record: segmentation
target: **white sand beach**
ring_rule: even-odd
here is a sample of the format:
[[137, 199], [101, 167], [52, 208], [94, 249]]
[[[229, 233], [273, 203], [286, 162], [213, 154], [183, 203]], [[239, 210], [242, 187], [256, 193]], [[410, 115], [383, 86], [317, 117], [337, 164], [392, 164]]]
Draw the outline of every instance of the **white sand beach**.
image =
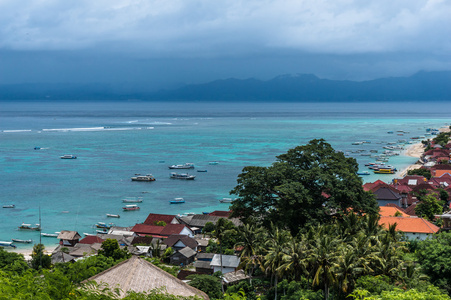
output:
[[[26, 260], [31, 260], [32, 256], [31, 258], [32, 250], [33, 250], [31, 246], [30, 248], [24, 249], [6, 249], [10, 252], [14, 252], [20, 254], [22, 254]], [[55, 250], [57, 246], [52, 247], [48, 247], [46, 246], [45, 250], [44, 248], [44, 253], [48, 255], [51, 255], [54, 250]]]

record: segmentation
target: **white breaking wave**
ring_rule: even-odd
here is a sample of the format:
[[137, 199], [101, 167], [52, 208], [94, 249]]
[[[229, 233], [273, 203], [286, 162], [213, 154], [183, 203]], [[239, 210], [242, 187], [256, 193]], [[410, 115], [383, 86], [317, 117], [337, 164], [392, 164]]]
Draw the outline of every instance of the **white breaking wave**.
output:
[[153, 127], [143, 127], [145, 128], [139, 127], [90, 127], [86, 128], [66, 128], [46, 129], [42, 129], [42, 131], [47, 132], [77, 132], [96, 131], [111, 131], [132, 130], [153, 129], [155, 128]]
[[30, 132], [33, 130], [28, 130], [29, 129], [25, 130], [3, 130], [4, 133], [10, 133], [25, 132]]

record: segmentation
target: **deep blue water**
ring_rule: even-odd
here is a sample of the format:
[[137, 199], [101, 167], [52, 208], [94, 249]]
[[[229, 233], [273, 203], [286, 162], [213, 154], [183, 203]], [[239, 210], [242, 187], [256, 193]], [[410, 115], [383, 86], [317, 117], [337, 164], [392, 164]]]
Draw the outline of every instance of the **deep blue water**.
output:
[[[451, 104], [445, 102], [417, 103], [325, 103], [321, 104], [307, 103], [152, 103], [134, 102], [85, 103], [29, 102], [13, 103], [1, 102], [0, 110], [0, 204], [16, 204], [14, 209], [1, 208], [0, 240], [5, 241], [15, 238], [39, 240], [38, 232], [24, 232], [15, 230], [22, 223], [38, 223], [40, 207], [43, 232], [51, 233], [62, 230], [76, 230], [81, 233], [96, 231], [92, 226], [97, 222], [113, 222], [122, 227], [144, 221], [149, 212], [178, 214], [228, 209], [228, 205], [219, 203], [235, 185], [237, 176], [245, 165], [267, 166], [274, 162], [275, 156], [315, 138], [323, 138], [337, 149], [348, 152], [362, 164], [376, 159], [351, 152], [357, 149], [382, 151], [386, 143], [423, 135], [426, 128], [439, 128], [449, 123]], [[179, 181], [170, 179], [168, 165], [186, 163], [193, 162], [197, 169], [207, 169], [207, 173], [189, 172], [198, 177], [193, 181]], [[121, 212], [123, 197], [143, 197], [140, 211]], [[389, 163], [401, 169], [415, 162], [415, 158], [400, 155], [390, 159]], [[152, 174], [158, 179], [154, 182], [131, 182], [130, 177], [136, 173]], [[363, 178], [369, 182], [379, 178], [389, 182], [394, 176], [388, 175], [373, 175]], [[187, 203], [172, 206], [168, 201], [176, 197], [183, 197]], [[58, 157], [65, 154], [75, 154], [78, 160], [63, 160]], [[106, 213], [121, 214], [121, 219], [106, 219]], [[54, 244], [57, 239], [43, 238], [43, 242], [48, 245]], [[350, 143], [364, 140], [372, 143], [355, 146]], [[398, 137], [397, 130], [410, 131]], [[42, 150], [33, 150], [38, 145]], [[218, 165], [209, 165], [216, 160]]]

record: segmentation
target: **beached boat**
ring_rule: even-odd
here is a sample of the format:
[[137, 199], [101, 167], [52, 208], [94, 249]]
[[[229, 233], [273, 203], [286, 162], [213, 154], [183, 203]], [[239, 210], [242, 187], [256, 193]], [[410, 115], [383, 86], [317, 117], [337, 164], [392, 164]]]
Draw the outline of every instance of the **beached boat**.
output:
[[149, 174], [145, 175], [135, 174], [137, 176], [131, 177], [132, 182], [133, 181], [145, 181], [147, 182], [154, 181], [156, 180], [153, 175]]
[[116, 214], [106, 214], [107, 217], [114, 218], [120, 218], [120, 215]]
[[186, 163], [182, 165], [173, 165], [169, 166], [169, 169], [194, 169], [194, 164], [192, 163]]
[[35, 224], [35, 226], [30, 225], [32, 224], [27, 224], [23, 223], [17, 228], [20, 230], [24, 230], [37, 231], [41, 231], [41, 227], [40, 224]]
[[174, 198], [174, 200], [170, 200], [170, 202], [169, 200], [170, 204], [180, 204], [185, 203], [185, 202], [184, 198]]
[[62, 159], [76, 159], [78, 158], [74, 155], [64, 155], [59, 157]]
[[132, 205], [127, 205], [124, 207], [123, 208], [124, 211], [129, 211], [140, 210], [140, 206], [139, 208], [136, 204], [130, 204]]
[[0, 246], [3, 247], [7, 246], [11, 247], [16, 248], [15, 244], [14, 246], [12, 242], [0, 241]]
[[55, 233], [41, 233], [41, 236], [46, 237], [54, 237], [54, 238], [58, 237], [59, 234]]
[[30, 239], [29, 240], [15, 239], [13, 237], [12, 242], [21, 243], [31, 243], [34, 241]]
[[194, 180], [196, 176], [194, 175], [190, 175], [186, 173], [182, 173], [182, 174], [172, 172], [170, 175], [170, 178], [175, 179], [192, 180]]
[[143, 201], [142, 197], [127, 197], [122, 200], [123, 203], [142, 203]]
[[220, 200], [220, 203], [230, 203], [234, 200], [231, 198], [224, 198]]
[[112, 223], [107, 224], [103, 222], [98, 222], [95, 226], [98, 228], [105, 229], [109, 229], [116, 224]]
[[3, 208], [15, 208], [15, 205], [14, 204], [11, 204], [7, 205], [3, 205]]

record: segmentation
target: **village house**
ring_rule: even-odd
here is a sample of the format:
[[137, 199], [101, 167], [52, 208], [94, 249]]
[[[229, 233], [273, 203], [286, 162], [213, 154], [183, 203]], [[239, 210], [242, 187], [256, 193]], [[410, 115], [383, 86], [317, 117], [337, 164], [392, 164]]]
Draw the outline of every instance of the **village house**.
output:
[[60, 245], [72, 247], [76, 245], [81, 237], [76, 231], [72, 231], [62, 230], [58, 235], [58, 237], [56, 238], [60, 239], [59, 245], [60, 243]]
[[[220, 271], [224, 274], [231, 272], [235, 272], [237, 269], [240, 263], [240, 259], [238, 256], [232, 255], [227, 255], [215, 254], [210, 264], [210, 267], [213, 268], [213, 273]], [[222, 255], [222, 259], [221, 261], [221, 257]]]
[[440, 230], [440, 228], [428, 221], [422, 218], [416, 217], [403, 217], [385, 216], [381, 216], [379, 221], [379, 225], [381, 225], [386, 229], [388, 229], [390, 225], [396, 224], [396, 231], [400, 231], [404, 232], [409, 240], [424, 240], [436, 233]]
[[170, 264], [177, 265], [185, 266], [191, 264], [195, 259], [197, 252], [193, 250], [193, 249], [189, 247], [184, 247], [186, 248], [181, 249], [174, 253], [169, 257], [170, 261]]

